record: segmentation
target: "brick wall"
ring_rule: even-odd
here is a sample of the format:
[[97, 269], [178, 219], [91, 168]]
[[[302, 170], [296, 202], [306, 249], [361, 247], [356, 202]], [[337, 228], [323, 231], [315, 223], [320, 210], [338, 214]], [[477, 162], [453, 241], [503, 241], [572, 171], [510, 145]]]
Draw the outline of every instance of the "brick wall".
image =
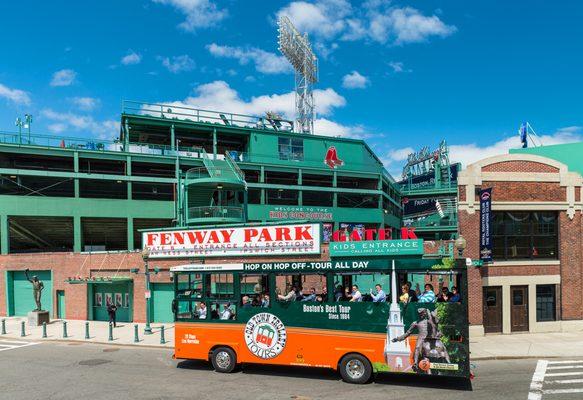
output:
[[563, 319], [583, 319], [583, 265], [582, 220], [581, 213], [577, 213], [572, 221], [565, 213], [561, 213], [560, 218], [559, 246], [561, 265], [561, 281], [562, 313]]
[[[458, 227], [459, 233], [467, 240], [467, 246], [464, 252], [464, 257], [468, 257], [474, 259], [479, 259], [479, 213], [469, 214], [463, 210], [458, 213]], [[469, 320], [470, 324], [474, 324], [481, 325], [483, 320], [482, 300], [482, 271], [480, 268], [470, 267], [468, 271]]]
[[[521, 202], [544, 201], [566, 201], [566, 187], [561, 187], [558, 182], [501, 182], [483, 181], [481, 187], [485, 188], [493, 187], [492, 195], [495, 201], [510, 201]], [[476, 195], [476, 202], [478, 200]]]
[[558, 173], [559, 169], [555, 167], [545, 164], [537, 162], [527, 161], [504, 161], [487, 165], [482, 168], [482, 172], [511, 172], [544, 173]]

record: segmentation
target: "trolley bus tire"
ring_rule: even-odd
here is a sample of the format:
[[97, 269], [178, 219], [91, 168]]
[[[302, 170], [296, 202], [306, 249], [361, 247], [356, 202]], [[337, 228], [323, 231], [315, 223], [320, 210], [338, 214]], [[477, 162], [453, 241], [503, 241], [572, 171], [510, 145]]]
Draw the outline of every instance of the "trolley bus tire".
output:
[[363, 384], [369, 381], [372, 375], [372, 366], [368, 359], [362, 355], [355, 353], [344, 355], [339, 364], [339, 371], [343, 380], [348, 383], [359, 384]]
[[217, 347], [212, 353], [211, 358], [211, 362], [213, 367], [216, 372], [224, 373], [228, 373], [233, 372], [236, 367], [237, 363], [236, 356], [235, 352], [229, 347]]

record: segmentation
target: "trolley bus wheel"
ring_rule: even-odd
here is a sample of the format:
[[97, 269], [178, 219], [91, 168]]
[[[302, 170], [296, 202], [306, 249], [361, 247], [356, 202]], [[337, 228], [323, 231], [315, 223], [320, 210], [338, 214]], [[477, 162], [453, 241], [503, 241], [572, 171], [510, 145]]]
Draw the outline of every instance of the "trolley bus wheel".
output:
[[235, 352], [231, 349], [227, 347], [217, 347], [212, 353], [211, 358], [211, 362], [215, 371], [222, 373], [230, 373], [235, 369], [236, 365], [236, 356]]
[[354, 353], [352, 354], [347, 354], [340, 360], [339, 371], [342, 378], [345, 382], [356, 384], [362, 384], [367, 382], [370, 380], [372, 373], [372, 366], [367, 358], [359, 354]]

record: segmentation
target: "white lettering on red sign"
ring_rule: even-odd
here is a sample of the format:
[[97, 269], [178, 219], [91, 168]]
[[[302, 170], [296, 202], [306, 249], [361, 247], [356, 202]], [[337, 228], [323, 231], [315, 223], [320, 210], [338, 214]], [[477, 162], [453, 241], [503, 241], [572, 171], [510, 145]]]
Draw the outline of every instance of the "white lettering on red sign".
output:
[[289, 254], [315, 254], [320, 253], [320, 224], [301, 224], [297, 225], [289, 225], [204, 229], [155, 232], [143, 232], [143, 245], [150, 250], [150, 258], [157, 258], [203, 256], [209, 257], [270, 255]]

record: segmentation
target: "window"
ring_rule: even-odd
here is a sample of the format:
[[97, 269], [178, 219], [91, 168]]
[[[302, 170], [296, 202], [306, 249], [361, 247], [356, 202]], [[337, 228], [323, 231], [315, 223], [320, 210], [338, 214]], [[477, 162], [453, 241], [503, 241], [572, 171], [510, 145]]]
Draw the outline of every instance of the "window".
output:
[[177, 297], [182, 298], [202, 298], [202, 274], [186, 273], [181, 273], [177, 275]]
[[[338, 274], [334, 276], [334, 301], [350, 301], [354, 294], [358, 291], [362, 297], [361, 300], [354, 300], [357, 301], [372, 301], [371, 292], [376, 295], [376, 285], [380, 285], [382, 290], [386, 296], [389, 295], [390, 285], [390, 275], [383, 273], [370, 273], [366, 274]], [[385, 297], [385, 301], [391, 300], [387, 297]]]
[[284, 160], [303, 161], [304, 157], [303, 144], [303, 139], [282, 137], [278, 137], [278, 145], [279, 159]]
[[247, 307], [270, 307], [269, 284], [267, 275], [242, 275], [240, 278], [240, 288], [241, 298], [240, 305]]
[[555, 285], [536, 285], [536, 314], [537, 322], [550, 321], [556, 321], [556, 308]]
[[558, 231], [557, 214], [553, 212], [494, 212], [492, 222], [493, 244], [493, 259], [498, 260], [525, 259], [558, 259]]
[[215, 273], [206, 275], [206, 288], [207, 296], [205, 297], [216, 299], [231, 299], [234, 295], [234, 291], [233, 274], [228, 274]]
[[316, 301], [320, 302], [327, 301], [328, 295], [327, 296], [326, 277], [322, 274], [312, 274], [308, 275], [298, 274], [293, 275], [281, 275], [276, 277], [276, 286], [275, 293], [278, 301]]

